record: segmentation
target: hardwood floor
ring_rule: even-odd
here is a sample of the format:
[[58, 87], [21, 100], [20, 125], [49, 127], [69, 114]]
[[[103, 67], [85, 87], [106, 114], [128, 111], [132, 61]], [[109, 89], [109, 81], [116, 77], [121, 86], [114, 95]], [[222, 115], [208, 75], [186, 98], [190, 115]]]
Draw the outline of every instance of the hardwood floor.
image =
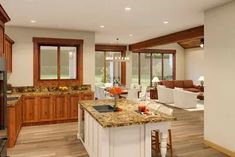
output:
[[[76, 157], [88, 157], [88, 156], [81, 142], [76, 139], [77, 129], [77, 123], [63, 123], [65, 124], [43, 125], [39, 126], [23, 127], [19, 135], [16, 146], [14, 148], [8, 149], [8, 154], [12, 157]], [[173, 151], [174, 156], [177, 157], [227, 157], [223, 154], [204, 145], [203, 142], [203, 111], [195, 112], [190, 112], [178, 109], [174, 109], [174, 114], [178, 120], [172, 123]]]

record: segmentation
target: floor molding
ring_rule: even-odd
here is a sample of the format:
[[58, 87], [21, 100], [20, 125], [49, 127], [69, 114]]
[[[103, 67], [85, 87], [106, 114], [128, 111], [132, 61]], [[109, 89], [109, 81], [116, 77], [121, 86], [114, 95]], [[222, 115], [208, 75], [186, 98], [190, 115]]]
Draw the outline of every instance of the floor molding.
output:
[[204, 140], [204, 144], [215, 149], [228, 155], [232, 157], [235, 157], [235, 152], [232, 151], [225, 148], [214, 143], [207, 140]]

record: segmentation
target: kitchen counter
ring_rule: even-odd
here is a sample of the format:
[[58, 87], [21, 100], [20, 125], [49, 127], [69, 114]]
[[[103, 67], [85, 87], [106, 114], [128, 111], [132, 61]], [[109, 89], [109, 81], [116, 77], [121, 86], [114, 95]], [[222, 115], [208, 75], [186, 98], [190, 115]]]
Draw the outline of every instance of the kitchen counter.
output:
[[19, 98], [17, 99], [11, 100], [7, 100], [7, 104], [8, 108], [10, 106], [14, 106], [16, 103], [21, 97], [22, 96], [40, 96], [55, 95], [71, 94], [78, 94], [82, 92], [82, 93], [91, 92], [91, 90], [89, 89], [87, 90], [76, 90], [60, 91], [51, 91], [53, 92], [48, 91], [32, 92], [15, 92], [11, 94], [7, 94], [7, 98]]
[[171, 121], [176, 120], [176, 118], [172, 116], [166, 115], [158, 112], [153, 115], [143, 115], [137, 112], [138, 108], [138, 104], [126, 99], [122, 99], [118, 100], [118, 107], [122, 109], [122, 111], [118, 112], [111, 112], [101, 113], [97, 111], [92, 107], [94, 106], [108, 104], [113, 105], [113, 100], [97, 100], [81, 101], [80, 103], [81, 107], [85, 109], [101, 126], [105, 128], [112, 127], [117, 127], [133, 125], [162, 122], [167, 121]]
[[160, 140], [161, 144], [160, 145], [161, 156], [166, 157], [167, 147], [168, 130], [169, 130], [171, 125], [171, 121], [176, 120], [176, 118], [172, 116], [166, 115], [162, 113], [157, 112], [153, 115], [144, 115], [137, 112], [138, 108], [138, 104], [126, 99], [121, 99], [117, 101], [118, 106], [123, 111], [117, 112], [105, 112], [101, 113], [97, 111], [92, 106], [107, 105], [112, 105], [114, 104], [113, 100], [101, 100], [83, 101], [79, 102], [80, 106], [79, 115], [84, 118], [79, 118], [78, 127], [78, 132], [77, 136], [82, 142], [88, 153], [90, 157], [111, 157], [109, 156], [118, 157], [128, 157], [132, 156], [139, 157], [152, 157], [152, 147], [151, 138], [153, 130], [158, 130], [161, 135]]

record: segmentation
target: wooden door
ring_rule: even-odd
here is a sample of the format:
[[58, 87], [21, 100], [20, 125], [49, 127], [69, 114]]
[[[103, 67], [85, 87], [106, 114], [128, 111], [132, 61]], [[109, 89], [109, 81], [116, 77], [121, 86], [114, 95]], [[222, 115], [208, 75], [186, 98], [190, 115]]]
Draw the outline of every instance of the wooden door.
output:
[[23, 99], [23, 123], [27, 123], [36, 122], [37, 118], [36, 107], [36, 97], [32, 96], [25, 96]]
[[64, 95], [58, 95], [54, 97], [54, 119], [57, 120], [66, 120], [68, 116], [67, 107], [66, 96]]
[[38, 121], [42, 122], [43, 121], [49, 121], [53, 120], [53, 109], [54, 103], [53, 105], [52, 97], [50, 96], [42, 96], [38, 97]]
[[77, 94], [73, 94], [75, 95], [69, 95], [69, 103], [70, 107], [69, 108], [69, 113], [68, 111], [69, 115], [69, 119], [78, 119], [78, 107], [79, 103], [78, 105], [79, 99], [79, 95]]

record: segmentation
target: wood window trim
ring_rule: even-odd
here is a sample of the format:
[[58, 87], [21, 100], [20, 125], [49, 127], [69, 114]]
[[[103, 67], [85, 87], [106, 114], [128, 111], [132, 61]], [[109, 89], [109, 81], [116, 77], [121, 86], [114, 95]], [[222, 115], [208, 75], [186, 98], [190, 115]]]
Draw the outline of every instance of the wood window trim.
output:
[[163, 55], [166, 54], [172, 54], [173, 56], [173, 80], [177, 79], [176, 78], [176, 50], [170, 49], [139, 49], [141, 50], [132, 51], [132, 53], [137, 53], [138, 55], [138, 83], [141, 84], [141, 63], [140, 54], [143, 53], [149, 53], [151, 54], [150, 63], [150, 80], [151, 78], [150, 82], [150, 86], [152, 86], [152, 81], [151, 83], [152, 77], [152, 55], [153, 53], [157, 53], [161, 54], [162, 60], [162, 77], [164, 77], [164, 64]]
[[[33, 52], [34, 50], [33, 56], [34, 60], [33, 58], [34, 65], [33, 63], [33, 80], [34, 86], [59, 86], [78, 85], [82, 85], [83, 81], [83, 40], [75, 39], [71, 39], [53, 38], [49, 38], [33, 37]], [[77, 60], [76, 65], [77, 63], [76, 71], [77, 75], [76, 79], [67, 79], [59, 80], [61, 79], [51, 80], [40, 80], [40, 47], [41, 45], [46, 46], [73, 46], [77, 47]], [[60, 70], [59, 68], [58, 71]]]
[[[98, 51], [108, 52], [106, 51], [113, 52], [121, 52], [121, 57], [126, 57], [127, 46], [125, 45], [107, 45], [101, 44], [97, 44], [95, 45], [95, 49], [96, 53]], [[126, 64], [127, 63], [123, 62], [121, 64], [121, 84], [126, 85]]]

